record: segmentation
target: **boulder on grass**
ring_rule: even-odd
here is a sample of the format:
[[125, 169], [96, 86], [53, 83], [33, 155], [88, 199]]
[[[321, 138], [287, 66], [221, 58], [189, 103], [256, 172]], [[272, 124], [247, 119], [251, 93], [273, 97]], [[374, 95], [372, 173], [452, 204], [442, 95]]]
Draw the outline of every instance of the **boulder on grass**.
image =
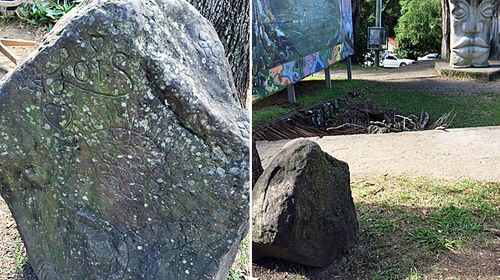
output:
[[345, 255], [357, 240], [358, 224], [350, 188], [350, 181], [349, 168], [347, 163], [337, 160], [321, 150], [318, 144], [309, 140], [299, 139], [290, 142], [282, 148], [262, 174], [253, 189], [252, 230], [254, 260], [265, 257], [270, 257], [314, 267], [323, 267], [332, 263], [337, 259]]
[[249, 187], [249, 118], [235, 98], [236, 91], [222, 45], [210, 24], [185, 0], [87, 0], [64, 17], [54, 28], [40, 49], [3, 81], [0, 87], [0, 192], [10, 207], [28, 251], [30, 262], [39, 279], [225, 279], [247, 227]]

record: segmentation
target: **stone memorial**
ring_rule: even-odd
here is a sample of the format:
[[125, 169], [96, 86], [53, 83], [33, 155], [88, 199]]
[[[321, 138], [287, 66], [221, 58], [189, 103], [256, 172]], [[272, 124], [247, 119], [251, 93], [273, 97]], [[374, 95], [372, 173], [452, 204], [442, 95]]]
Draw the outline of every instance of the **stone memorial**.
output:
[[449, 0], [451, 14], [450, 15], [450, 45], [451, 49], [450, 60], [450, 65], [457, 68], [474, 67], [488, 67], [490, 58], [493, 17], [495, 13], [496, 5], [496, 0]]
[[254, 261], [264, 257], [276, 258], [313, 267], [323, 267], [333, 263], [340, 258], [346, 255], [357, 240], [358, 226], [357, 218], [350, 188], [349, 166], [344, 162], [338, 160], [323, 152], [318, 144], [310, 140], [302, 139], [296, 139], [286, 144], [266, 168], [253, 188], [252, 207], [252, 219], [253, 257]]
[[247, 227], [249, 187], [249, 118], [235, 99], [236, 90], [223, 47], [210, 23], [184, 0], [87, 0], [62, 18], [47, 37], [42, 47], [0, 83], [0, 192], [11, 210], [27, 248], [30, 263], [39, 279], [225, 279]]

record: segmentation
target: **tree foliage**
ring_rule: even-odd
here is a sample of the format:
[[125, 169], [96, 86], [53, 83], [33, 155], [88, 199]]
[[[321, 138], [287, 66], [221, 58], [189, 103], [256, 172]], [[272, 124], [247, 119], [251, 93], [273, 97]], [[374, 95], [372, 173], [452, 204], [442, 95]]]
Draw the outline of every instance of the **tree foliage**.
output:
[[398, 54], [403, 57], [416, 58], [431, 52], [440, 53], [442, 37], [442, 25], [441, 0], [400, 0], [401, 10], [401, 16], [398, 21], [396, 29], [396, 38], [398, 46]]
[[[367, 31], [368, 27], [375, 26], [375, 19], [376, 1], [372, 0], [358, 0], [354, 1], [355, 5], [359, 5], [359, 14], [354, 13], [353, 18], [355, 29], [355, 53], [354, 62], [364, 62], [364, 55], [367, 51]], [[395, 36], [395, 28], [400, 16], [400, 9], [399, 0], [384, 0], [382, 7], [382, 26], [386, 28], [388, 31], [389, 36]]]

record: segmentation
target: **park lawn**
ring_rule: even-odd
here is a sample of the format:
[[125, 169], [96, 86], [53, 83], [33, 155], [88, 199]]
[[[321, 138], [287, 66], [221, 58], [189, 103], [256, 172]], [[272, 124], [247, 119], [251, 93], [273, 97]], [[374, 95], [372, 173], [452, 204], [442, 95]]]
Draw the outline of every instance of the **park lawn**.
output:
[[[318, 87], [314, 92], [297, 94], [298, 105], [302, 108], [306, 108], [335, 98], [348, 92], [361, 91], [362, 93], [361, 97], [352, 101], [356, 102], [362, 100], [372, 100], [378, 102], [384, 109], [392, 109], [401, 114], [411, 114], [420, 115], [422, 111], [429, 113], [431, 118], [435, 120], [444, 114], [453, 110], [456, 115], [456, 117], [451, 127], [457, 128], [464, 127], [472, 127], [500, 125], [500, 95], [496, 93], [454, 94], [452, 93], [433, 93], [422, 91], [396, 88], [388, 83], [376, 81], [360, 80], [346, 81], [348, 80], [333, 80], [333, 88], [329, 89]], [[284, 106], [274, 105], [253, 110], [253, 123], [254, 125], [263, 123], [291, 112], [292, 110]], [[308, 80], [321, 79], [323, 78], [313, 76]]]
[[492, 231], [500, 229], [500, 183], [489, 183], [465, 179], [449, 180], [423, 178], [383, 177], [355, 178], [352, 183], [352, 191], [359, 222], [359, 241], [350, 255], [330, 266], [322, 269], [314, 269], [273, 260], [266, 260], [254, 266], [254, 277], [270, 280], [281, 279], [477, 279], [496, 279], [497, 271], [497, 252], [500, 242]]

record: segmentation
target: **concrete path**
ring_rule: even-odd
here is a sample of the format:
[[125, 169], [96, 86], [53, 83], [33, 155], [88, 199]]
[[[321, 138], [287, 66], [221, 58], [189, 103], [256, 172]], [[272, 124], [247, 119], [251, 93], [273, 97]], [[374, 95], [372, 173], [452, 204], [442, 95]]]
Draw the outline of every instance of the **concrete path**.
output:
[[[443, 131], [433, 131], [411, 132], [394, 134], [368, 135], [335, 136], [320, 138], [310, 138], [319, 144], [323, 150], [338, 159], [345, 161], [349, 164], [352, 176], [386, 175], [395, 176], [403, 175], [412, 177], [457, 178], [464, 178], [500, 182], [500, 126], [494, 127], [454, 129]], [[274, 142], [258, 142], [257, 147], [265, 168], [272, 158], [287, 141], [278, 141]]]

